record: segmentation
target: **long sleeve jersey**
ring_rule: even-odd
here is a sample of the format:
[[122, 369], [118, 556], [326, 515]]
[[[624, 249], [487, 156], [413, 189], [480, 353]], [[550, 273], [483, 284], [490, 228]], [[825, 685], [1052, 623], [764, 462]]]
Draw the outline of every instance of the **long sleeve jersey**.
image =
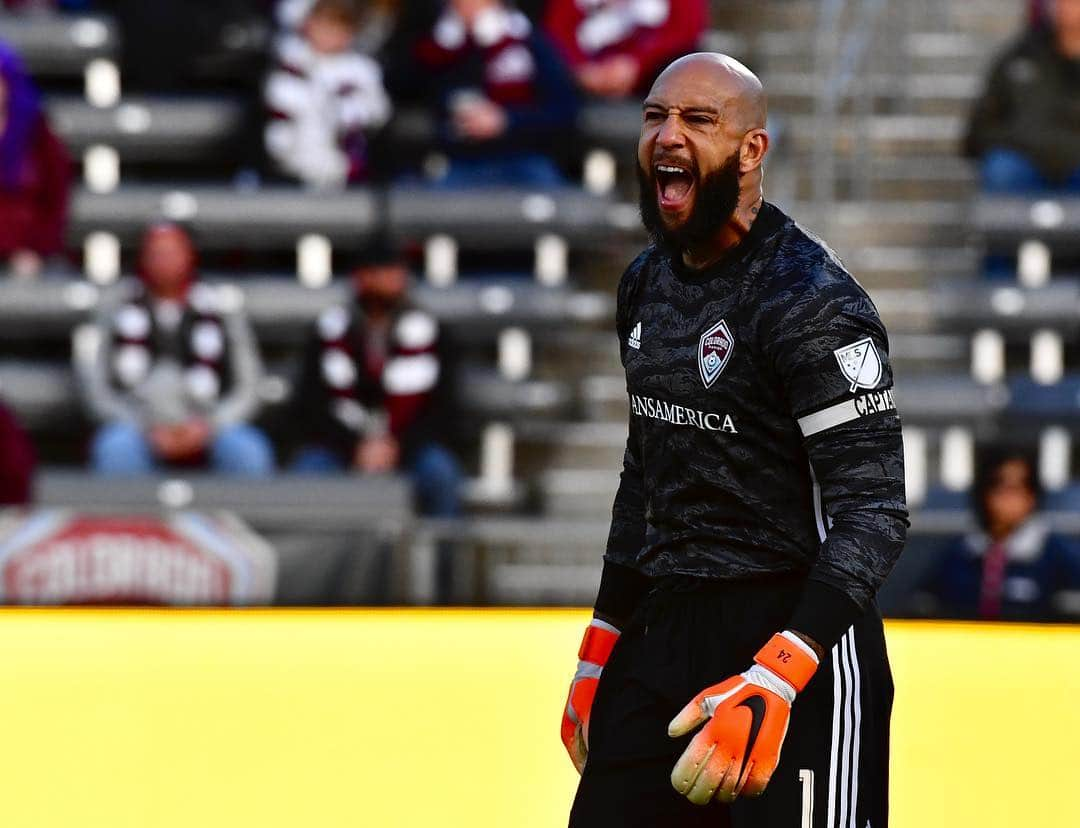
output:
[[900, 555], [907, 527], [900, 420], [894, 403], [886, 333], [871, 300], [828, 248], [767, 202], [744, 240], [721, 261], [701, 272], [690, 271], [660, 247], [650, 247], [629, 266], [618, 287], [617, 326], [629, 397], [629, 434], [605, 560], [653, 578], [672, 574], [733, 581], [804, 574], [808, 584], [791, 625], [827, 644], [838, 637], [870, 601]]

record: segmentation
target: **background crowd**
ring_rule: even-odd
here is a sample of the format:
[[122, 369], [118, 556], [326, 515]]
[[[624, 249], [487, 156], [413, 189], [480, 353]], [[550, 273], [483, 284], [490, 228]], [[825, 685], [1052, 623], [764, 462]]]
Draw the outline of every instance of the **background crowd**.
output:
[[[226, 89], [246, 95], [251, 114], [232, 154], [229, 173], [238, 186], [287, 183], [323, 192], [384, 182], [441, 189], [512, 186], [540, 189], [573, 186], [582, 161], [574, 132], [583, 100], [637, 100], [668, 61], [697, 48], [711, 23], [707, 0], [552, 0], [515, 4], [499, 0], [409, 2], [344, 0], [244, 0], [140, 2], [133, 0], [3, 0], [8, 14], [31, 15], [44, 10], [107, 12], [122, 31], [121, 71], [126, 94], [175, 94]], [[93, 351], [80, 350], [76, 368], [85, 411], [97, 425], [85, 449], [88, 466], [100, 475], [134, 476], [166, 468], [208, 468], [223, 474], [260, 477], [282, 468], [307, 475], [399, 471], [411, 476], [421, 513], [450, 518], [460, 514], [463, 470], [454, 450], [455, 349], [435, 318], [410, 300], [410, 252], [387, 236], [338, 269], [352, 287], [350, 302], [323, 310], [306, 340], [285, 429], [271, 434], [258, 420], [261, 351], [246, 316], [229, 291], [201, 282], [199, 240], [179, 222], [149, 223], [129, 277], [108, 290], [97, 308]], [[914, 592], [913, 612], [960, 617], [1038, 619], [1073, 617], [1080, 611], [1080, 552], [1041, 523], [1035, 461], [1024, 446], [990, 446], [981, 458], [972, 502], [981, 530], [951, 542]], [[986, 193], [1080, 194], [1080, 0], [1031, 2], [1030, 25], [995, 58], [970, 117], [964, 145]], [[0, 257], [12, 279], [27, 280], [77, 268], [77, 255], [64, 240], [76, 164], [50, 126], [40, 89], [14, 50], [0, 41]], [[0, 406], [0, 503], [27, 503], [31, 497], [35, 450], [9, 410]], [[396, 116], [423, 111], [433, 126], [434, 155], [388, 137]], [[997, 276], [1012, 264], [988, 256], [986, 271]], [[244, 37], [263, 46], [239, 53], [229, 46]]]

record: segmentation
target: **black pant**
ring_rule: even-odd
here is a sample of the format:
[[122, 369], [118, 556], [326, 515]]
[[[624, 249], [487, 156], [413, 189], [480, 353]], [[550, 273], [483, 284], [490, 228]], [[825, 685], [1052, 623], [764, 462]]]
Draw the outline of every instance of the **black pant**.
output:
[[698, 807], [676, 793], [670, 783], [671, 769], [694, 734], [675, 740], [666, 735], [667, 723], [701, 690], [745, 670], [773, 633], [784, 629], [801, 591], [802, 580], [774, 580], [726, 584], [684, 577], [661, 580], [644, 600], [620, 638], [601, 677], [590, 721], [589, 754], [570, 817], [570, 828], [661, 828], [689, 826], [728, 828], [886, 828], [888, 807], [888, 740], [893, 691], [880, 614], [874, 605], [825, 657], [813, 679], [796, 699], [778, 767], [761, 798]]

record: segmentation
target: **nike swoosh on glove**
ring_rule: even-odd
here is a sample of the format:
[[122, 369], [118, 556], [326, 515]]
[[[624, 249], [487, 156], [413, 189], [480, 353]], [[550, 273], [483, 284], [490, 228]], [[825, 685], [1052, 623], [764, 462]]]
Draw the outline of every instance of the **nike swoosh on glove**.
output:
[[586, 630], [578, 653], [579, 659], [577, 670], [572, 680], [567, 702], [563, 714], [561, 728], [561, 739], [576, 769], [582, 773], [587, 756], [588, 723], [601, 672], [608, 660], [620, 634], [619, 630], [610, 624], [594, 618]]
[[755, 664], [743, 673], [702, 691], [669, 723], [668, 734], [675, 739], [706, 723], [692, 740], [674, 767], [670, 778], [674, 788], [695, 804], [704, 805], [714, 798], [729, 803], [740, 795], [757, 796], [763, 792], [777, 765], [788, 726], [792, 702], [816, 672], [818, 660], [813, 650], [790, 631], [775, 634], [755, 657]]

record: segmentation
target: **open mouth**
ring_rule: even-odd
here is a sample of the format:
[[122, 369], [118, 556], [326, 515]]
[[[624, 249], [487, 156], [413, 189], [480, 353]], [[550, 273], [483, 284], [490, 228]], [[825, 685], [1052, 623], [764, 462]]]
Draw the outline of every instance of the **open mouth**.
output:
[[687, 167], [673, 164], [656, 164], [654, 168], [654, 174], [657, 184], [658, 204], [663, 211], [678, 212], [688, 206], [695, 183], [694, 176]]

